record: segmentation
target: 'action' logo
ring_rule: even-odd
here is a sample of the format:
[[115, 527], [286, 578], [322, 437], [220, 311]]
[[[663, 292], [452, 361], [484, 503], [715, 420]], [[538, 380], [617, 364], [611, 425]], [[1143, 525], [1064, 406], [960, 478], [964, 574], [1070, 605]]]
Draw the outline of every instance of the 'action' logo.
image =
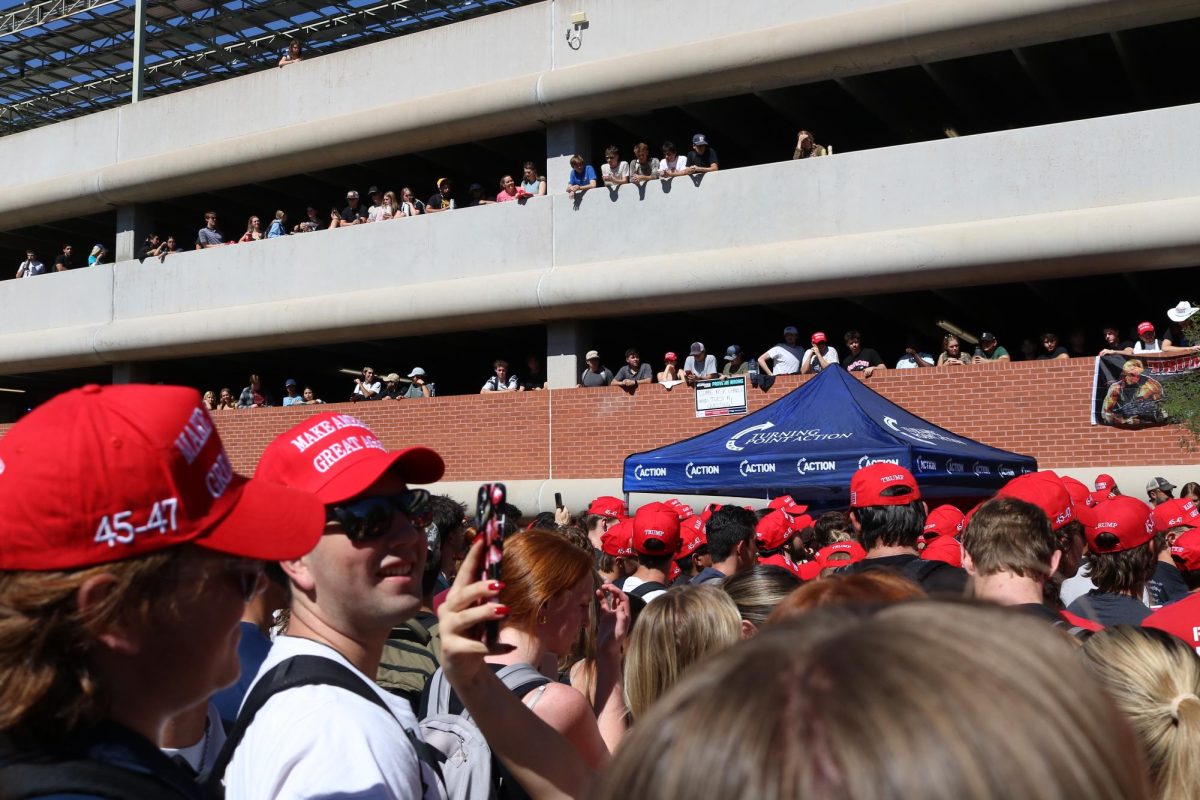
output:
[[663, 467], [645, 467], [639, 464], [635, 466], [634, 475], [637, 480], [641, 480], [644, 478], [667, 477], [667, 468]]

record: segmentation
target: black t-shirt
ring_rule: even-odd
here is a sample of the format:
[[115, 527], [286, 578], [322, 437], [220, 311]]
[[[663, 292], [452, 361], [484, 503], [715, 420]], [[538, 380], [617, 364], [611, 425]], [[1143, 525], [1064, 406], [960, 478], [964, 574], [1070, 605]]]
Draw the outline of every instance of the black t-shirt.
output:
[[69, 256], [65, 254], [60, 254], [55, 260], [54, 265], [55, 263], [56, 271], [60, 264], [66, 269], [70, 270], [76, 268], [73, 260], [73, 256]]
[[842, 358], [842, 364], [843, 368], [850, 372], [865, 370], [867, 367], [879, 365], [883, 363], [877, 352], [870, 348], [861, 348], [857, 355], [848, 354]]
[[916, 555], [902, 554], [894, 556], [867, 558], [843, 568], [838, 572], [846, 574], [855, 574], [875, 569], [885, 569], [893, 571], [921, 585], [928, 594], [961, 596], [965, 589], [968, 577], [966, 571], [941, 561], [923, 561]]
[[687, 155], [687, 164], [700, 167], [709, 167], [718, 162], [718, 158], [716, 150], [710, 146], [706, 146], [703, 155], [693, 148]]
[[1069, 355], [1068, 351], [1063, 346], [1057, 346], [1054, 350], [1048, 353], [1044, 352], [1038, 355], [1035, 360], [1052, 360], [1057, 358], [1062, 355]]
[[1138, 625], [1151, 613], [1150, 609], [1141, 601], [1127, 595], [1111, 594], [1093, 590], [1071, 602], [1066, 610], [1077, 615], [1101, 624], [1107, 627], [1121, 624]]
[[368, 209], [360, 203], [357, 208], [353, 208], [348, 205], [341, 212], [341, 217], [344, 222], [352, 223], [357, 219], [367, 219], [369, 215]]

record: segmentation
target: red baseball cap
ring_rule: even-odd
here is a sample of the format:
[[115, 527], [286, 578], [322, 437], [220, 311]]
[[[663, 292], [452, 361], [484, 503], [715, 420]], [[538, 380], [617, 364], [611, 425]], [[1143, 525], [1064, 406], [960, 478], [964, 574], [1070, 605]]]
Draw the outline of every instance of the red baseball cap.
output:
[[1155, 328], [1151, 322], [1147, 321], [1143, 321], [1137, 325], [1137, 331], [1139, 335], [1144, 334], [1150, 332], [1154, 332]]
[[680, 522], [675, 511], [661, 503], [651, 503], [639, 508], [633, 519], [633, 550], [640, 554], [651, 556], [673, 555], [678, 551], [680, 543]]
[[[819, 564], [821, 569], [843, 567], [862, 560], [866, 557], [866, 552], [859, 542], [851, 540], [831, 544], [818, 551], [814, 560]], [[844, 559], [841, 554], [845, 554], [849, 557]], [[838, 559], [833, 559], [833, 555], [838, 555]]]
[[262, 560], [287, 560], [306, 554], [316, 545], [325, 525], [325, 510], [313, 496], [235, 474], [215, 427], [196, 390], [183, 387], [132, 385], [104, 386], [91, 385], [59, 395], [22, 418], [0, 441], [0, 502], [5, 518], [0, 530], [0, 570], [49, 570], [74, 569], [132, 558], [186, 543], [240, 557]]
[[779, 510], [791, 516], [799, 516], [809, 509], [807, 505], [797, 503], [791, 496], [785, 494], [771, 500], [767, 507], [773, 510]]
[[929, 512], [924, 528], [924, 536], [929, 537], [954, 537], [962, 533], [966, 519], [963, 513], [957, 508], [948, 504], [943, 504]]
[[668, 584], [673, 583], [683, 571], [676, 562], [672, 561], [668, 567], [667, 576]]
[[619, 521], [608, 528], [601, 536], [601, 551], [613, 557], [634, 557], [632, 542], [633, 531], [632, 520], [627, 518]]
[[1071, 499], [1074, 517], [1086, 526], [1093, 525], [1095, 521], [1094, 507], [1097, 503], [1093, 498], [1092, 493], [1085, 484], [1070, 476], [1061, 476], [1060, 480]]
[[961, 550], [960, 541], [952, 536], [940, 535], [928, 540], [919, 557], [924, 560], [944, 562], [956, 567], [962, 567]]
[[827, 341], [826, 336], [823, 332], [817, 331], [812, 334], [811, 341], [814, 345], [815, 344]]
[[592, 501], [587, 511], [588, 514], [602, 516], [617, 519], [622, 518], [626, 516], [626, 510], [625, 503], [618, 498], [609, 496], [601, 496]]
[[1182, 571], [1189, 572], [1200, 571], [1200, 530], [1194, 528], [1179, 535], [1170, 547], [1171, 555]]
[[787, 515], [786, 512], [783, 512], [789, 519], [791, 529], [793, 533], [798, 533], [806, 528], [815, 526], [815, 522], [809, 514], [802, 514], [798, 516]]
[[1058, 475], [1052, 471], [1047, 470], [1016, 476], [997, 492], [997, 497], [1011, 497], [1025, 501], [1037, 506], [1047, 515], [1055, 532], [1076, 519], [1074, 508], [1070, 494]]
[[[873, 506], [883, 506], [906, 505], [921, 498], [920, 491], [915, 479], [909, 470], [901, 466], [879, 462], [857, 470], [851, 479], [850, 490], [850, 508], [859, 508]], [[911, 493], [895, 496], [884, 496], [880, 493], [892, 486], [905, 486], [910, 487]]]
[[677, 361], [677, 355], [671, 351], [667, 351], [664, 356], [664, 360], [668, 362], [672, 362]]
[[757, 522], [755, 529], [755, 536], [758, 548], [764, 550], [774, 550], [784, 546], [794, 535], [790, 517], [778, 509], [767, 514]]
[[314, 494], [327, 506], [359, 496], [387, 472], [394, 471], [408, 484], [425, 484], [437, 481], [444, 474], [444, 462], [438, 454], [429, 448], [416, 446], [389, 452], [367, 425], [357, 418], [341, 412], [322, 412], [311, 417], [275, 438], [266, 448], [256, 470], [255, 477]]
[[1090, 494], [1094, 505], [1110, 498], [1113, 488], [1117, 485], [1111, 475], [1102, 473], [1096, 476], [1094, 483], [1094, 491]]
[[[1086, 539], [1090, 550], [1096, 553], [1112, 553], [1130, 550], [1143, 545], [1150, 541], [1154, 535], [1154, 525], [1150, 507], [1145, 503], [1133, 497], [1122, 495], [1111, 499], [1096, 508], [1096, 521], [1094, 526], [1085, 528]], [[1102, 548], [1097, 543], [1097, 537], [1102, 534], [1111, 534], [1117, 538], [1116, 544]]]
[[671, 498], [663, 503], [675, 511], [680, 520], [685, 520], [693, 516], [695, 512], [690, 506], [675, 498]]
[[1154, 628], [1175, 636], [1182, 640], [1192, 648], [1200, 647], [1200, 593], [1193, 593], [1176, 602], [1164, 606], [1144, 619], [1142, 623], [1143, 627]]
[[701, 520], [705, 523], [710, 519], [713, 513], [723, 507], [722, 504], [716, 503], [710, 503], [705, 506], [700, 515]]
[[707, 545], [706, 530], [705, 524], [701, 518], [693, 515], [680, 523], [680, 545], [677, 557], [684, 557], [689, 556], [695, 552], [701, 547]]
[[1200, 510], [1193, 501], [1186, 498], [1175, 498], [1162, 503], [1154, 508], [1152, 514], [1155, 532], [1166, 532], [1177, 527], [1200, 528]]

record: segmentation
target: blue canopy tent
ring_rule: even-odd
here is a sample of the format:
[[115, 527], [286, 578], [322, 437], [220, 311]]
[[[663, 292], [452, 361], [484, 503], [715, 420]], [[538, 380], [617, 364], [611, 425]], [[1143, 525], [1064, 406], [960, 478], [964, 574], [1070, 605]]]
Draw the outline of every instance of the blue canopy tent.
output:
[[903, 465], [911, 470], [926, 497], [950, 499], [986, 496], [1016, 475], [1037, 471], [1036, 459], [991, 447], [941, 429], [888, 400], [837, 366], [832, 366], [787, 395], [760, 410], [690, 439], [629, 456], [624, 462], [623, 489], [626, 493], [700, 494], [768, 498], [787, 493], [816, 509], [847, 505], [851, 475], [861, 467], [879, 461]]

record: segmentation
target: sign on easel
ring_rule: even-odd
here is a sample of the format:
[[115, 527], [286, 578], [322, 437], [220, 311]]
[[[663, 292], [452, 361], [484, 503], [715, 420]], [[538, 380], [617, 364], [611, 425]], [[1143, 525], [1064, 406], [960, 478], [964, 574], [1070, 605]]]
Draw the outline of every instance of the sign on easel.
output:
[[697, 381], [695, 385], [695, 412], [697, 418], [743, 414], [747, 413], [747, 393], [745, 376]]

